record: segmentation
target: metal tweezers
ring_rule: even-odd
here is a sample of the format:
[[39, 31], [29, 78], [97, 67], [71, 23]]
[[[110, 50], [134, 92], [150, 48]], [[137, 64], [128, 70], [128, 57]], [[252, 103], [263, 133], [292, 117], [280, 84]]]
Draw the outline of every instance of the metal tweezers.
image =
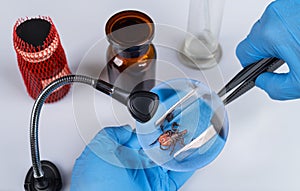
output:
[[[286, 62], [277, 58], [266, 58], [254, 63], [247, 66], [243, 69], [235, 76], [218, 92], [218, 97], [222, 97], [229, 92], [234, 89], [235, 89], [230, 95], [223, 99], [224, 106], [230, 103], [254, 87], [256, 78], [261, 74], [265, 72], [273, 72], [283, 64]], [[184, 159], [195, 151], [195, 149], [198, 149], [205, 145], [205, 144], [219, 133], [217, 129], [214, 125], [210, 125], [209, 127], [196, 138], [188, 144], [179, 150], [174, 154], [174, 158], [180, 160]]]
[[[235, 88], [237, 88], [230, 95], [223, 100], [224, 105], [226, 105], [242, 95], [255, 86], [255, 81], [257, 77], [261, 74], [265, 72], [273, 72], [283, 64], [285, 63], [284, 61], [277, 58], [266, 58], [254, 63], [247, 66], [243, 69], [224, 86], [218, 93], [220, 97], [224, 96], [224, 95]], [[236, 87], [240, 84], [242, 84], [238, 87]]]

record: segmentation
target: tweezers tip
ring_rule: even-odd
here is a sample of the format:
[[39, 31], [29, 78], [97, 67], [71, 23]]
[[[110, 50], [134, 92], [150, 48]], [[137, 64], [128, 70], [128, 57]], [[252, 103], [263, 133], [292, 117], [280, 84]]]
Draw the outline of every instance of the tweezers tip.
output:
[[221, 97], [225, 95], [227, 91], [226, 88], [223, 88], [218, 92], [218, 96]]

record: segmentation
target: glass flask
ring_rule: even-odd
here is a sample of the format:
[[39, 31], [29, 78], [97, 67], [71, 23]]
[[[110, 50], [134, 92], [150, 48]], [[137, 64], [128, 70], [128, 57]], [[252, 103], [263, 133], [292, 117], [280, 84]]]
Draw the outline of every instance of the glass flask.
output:
[[154, 34], [154, 25], [152, 19], [144, 13], [133, 10], [127, 10], [115, 14], [107, 21], [105, 29], [108, 40], [110, 44], [107, 50], [107, 67], [109, 82], [128, 91], [145, 90], [150, 90], [155, 85], [156, 51], [152, 41]]
[[[215, 159], [221, 152], [226, 142], [229, 127], [228, 120], [224, 104], [218, 95], [201, 82], [189, 79], [181, 78], [167, 81], [157, 85], [151, 90], [159, 96], [160, 104], [156, 113], [151, 120], [145, 123], [137, 123], [136, 131], [139, 142], [148, 157], [157, 164], [169, 170], [180, 171], [192, 171], [204, 167]], [[171, 110], [171, 114], [167, 113]]]
[[187, 33], [186, 38], [183, 47], [183, 52], [187, 58], [185, 63], [190, 67], [203, 69], [212, 67], [219, 63], [222, 53], [221, 47], [219, 43], [219, 34], [220, 32], [223, 14], [223, 11], [225, 0], [190, 0], [190, 4], [189, 11]]

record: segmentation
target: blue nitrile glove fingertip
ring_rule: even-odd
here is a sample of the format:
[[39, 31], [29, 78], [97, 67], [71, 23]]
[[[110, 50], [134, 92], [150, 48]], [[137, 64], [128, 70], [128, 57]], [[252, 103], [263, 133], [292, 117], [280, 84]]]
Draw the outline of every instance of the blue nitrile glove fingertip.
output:
[[271, 98], [275, 100], [284, 100], [293, 99], [297, 98], [297, 92], [296, 94], [291, 90], [296, 89], [292, 86], [292, 82], [290, 82], [288, 73], [282, 73], [278, 74], [276, 73], [266, 72], [258, 76], [255, 82], [256, 86], [264, 90], [269, 96]]
[[263, 73], [261, 74], [257, 77], [255, 81], [255, 85], [261, 89], [266, 91], [270, 88], [268, 88], [268, 83], [267, 83], [270, 78], [268, 73]]
[[243, 67], [245, 67], [248, 65], [258, 61], [260, 59], [268, 57], [267, 54], [263, 54], [257, 50], [257, 49], [249, 39], [248, 37], [239, 43], [236, 49], [236, 55], [240, 62]]
[[241, 41], [238, 45], [236, 49], [236, 55], [240, 62], [243, 67], [247, 66], [247, 65], [249, 62], [247, 60], [248, 55], [247, 57], [246, 54], [247, 56], [246, 51], [244, 48], [245, 45], [246, 47], [245, 43], [246, 43], [244, 39], [243, 41]]
[[266, 72], [261, 74], [257, 77], [257, 78], [255, 82], [256, 86], [263, 90], [268, 94], [270, 98], [275, 99], [280, 99], [277, 96], [277, 94], [281, 94], [280, 93], [276, 91], [276, 84], [274, 87], [274, 83], [275, 83], [273, 79], [274, 75], [273, 73]]
[[86, 148], [90, 149], [90, 151], [98, 157], [106, 161], [110, 161], [113, 164], [118, 165], [122, 165], [115, 153], [118, 148], [129, 140], [131, 136], [132, 132], [130, 126], [121, 126], [119, 127], [107, 127], [98, 132], [98, 133], [91, 141], [87, 146]]
[[133, 131], [130, 138], [126, 143], [127, 144], [123, 144], [126, 145], [128, 147], [136, 149], [140, 149], [141, 147], [141, 146], [138, 140], [137, 135], [135, 131]]
[[105, 128], [101, 131], [98, 133], [103, 133], [107, 134], [107, 135], [118, 143], [121, 144], [125, 144], [131, 138], [132, 134], [132, 128], [128, 125], [123, 125], [125, 126], [111, 127], [107, 127]]

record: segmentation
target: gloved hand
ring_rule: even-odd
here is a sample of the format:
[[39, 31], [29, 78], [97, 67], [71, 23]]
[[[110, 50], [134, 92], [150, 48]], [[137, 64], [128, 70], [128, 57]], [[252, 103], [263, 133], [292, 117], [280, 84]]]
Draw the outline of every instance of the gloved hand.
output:
[[257, 61], [263, 58], [272, 57], [276, 57], [285, 61], [288, 65], [289, 69], [289, 73], [274, 74], [276, 73], [262, 73], [256, 80], [256, 85], [266, 91], [272, 99], [285, 100], [300, 98], [300, 10], [300, 0], [278, 0], [271, 3], [267, 8], [261, 18], [261, 19], [256, 22], [247, 38], [240, 43], [237, 48], [236, 53], [242, 65], [244, 66]]
[[146, 155], [139, 144], [136, 135], [128, 125], [123, 127], [111, 127], [105, 128], [98, 133], [85, 149], [81, 155], [76, 161], [72, 174], [71, 191], [94, 191], [98, 190], [109, 191], [113, 190], [114, 191], [120, 190], [125, 191], [170, 191], [178, 190], [183, 184], [194, 172], [179, 172], [169, 171], [153, 163]]

